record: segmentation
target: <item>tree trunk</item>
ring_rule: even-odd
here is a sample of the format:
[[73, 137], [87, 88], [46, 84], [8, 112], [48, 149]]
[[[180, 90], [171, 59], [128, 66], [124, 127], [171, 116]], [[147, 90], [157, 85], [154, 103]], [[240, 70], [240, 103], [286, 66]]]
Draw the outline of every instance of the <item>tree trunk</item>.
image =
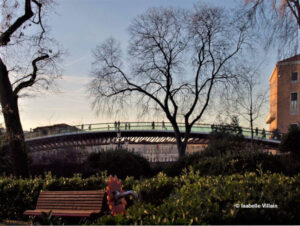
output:
[[[187, 144], [187, 139], [184, 139], [184, 141], [182, 141], [181, 133], [177, 123], [176, 120], [169, 115], [167, 113], [167, 116], [170, 122], [171, 123], [174, 130], [175, 137], [178, 151], [178, 154], [179, 158], [180, 158], [185, 156], [185, 152]], [[186, 130], [185, 133], [185, 137], [189, 136], [188, 135]]]
[[27, 153], [25, 144], [24, 135], [20, 119], [18, 105], [18, 96], [13, 91], [12, 86], [9, 80], [7, 69], [0, 57], [0, 100], [3, 114], [5, 122], [7, 138], [12, 162], [13, 171], [16, 176], [27, 177], [29, 176], [28, 170]]
[[182, 138], [180, 132], [179, 133], [175, 132], [175, 135], [176, 141], [179, 157], [180, 158], [184, 157], [185, 156], [186, 146], [187, 148], [187, 143], [188, 139], [186, 137], [189, 135], [185, 134], [185, 138], [182, 142]]
[[253, 116], [251, 111], [250, 116], [250, 122], [251, 136], [251, 145], [253, 142], [254, 131], [253, 128]]
[[182, 142], [181, 140], [181, 136], [179, 141], [176, 137], [177, 149], [178, 147], [179, 158], [184, 157], [185, 155], [186, 148], [187, 144], [186, 142]]

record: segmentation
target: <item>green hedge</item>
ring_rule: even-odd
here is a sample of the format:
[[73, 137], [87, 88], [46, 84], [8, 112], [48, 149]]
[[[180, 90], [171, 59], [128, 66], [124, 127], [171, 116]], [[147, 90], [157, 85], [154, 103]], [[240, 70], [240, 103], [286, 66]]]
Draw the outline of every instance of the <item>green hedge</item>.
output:
[[210, 150], [204, 150], [204, 151], [189, 155], [186, 156], [169, 165], [164, 171], [168, 176], [179, 176], [185, 168], [189, 168], [191, 165], [195, 170], [199, 170], [201, 175], [229, 175], [237, 173], [242, 174], [246, 172], [256, 172], [257, 167], [260, 166], [264, 172], [269, 171], [276, 173], [282, 173], [286, 175], [297, 175], [300, 171], [300, 158], [297, 158], [297, 156], [283, 155], [272, 155], [258, 151], [254, 151], [246, 150], [242, 151], [228, 152], [223, 154], [215, 155], [215, 156], [211, 154]]
[[[272, 174], [268, 173], [258, 175], [254, 173], [247, 173], [243, 175], [238, 174], [227, 176], [209, 176], [201, 177], [198, 171], [196, 174], [193, 170], [181, 176], [171, 179], [161, 175], [162, 178], [156, 181], [162, 181], [163, 186], [167, 180], [173, 181], [174, 189], [169, 196], [164, 198], [161, 204], [154, 204], [150, 201], [140, 201], [128, 208], [126, 216], [103, 216], [94, 223], [99, 224], [202, 224], [298, 224], [300, 221], [299, 210], [300, 212], [300, 175], [292, 177], [285, 176], [281, 174]], [[261, 204], [266, 203], [273, 204], [277, 204], [279, 208], [273, 209], [260, 208], [256, 209], [235, 208], [235, 204], [256, 204]], [[153, 199], [157, 199], [154, 194]], [[158, 183], [156, 186], [161, 187]]]
[[[300, 220], [299, 212], [300, 208], [300, 174], [291, 177], [281, 174], [263, 173], [261, 169], [254, 173], [236, 174], [224, 176], [201, 176], [200, 172], [191, 168], [178, 177], [167, 177], [163, 172], [150, 179], [136, 180], [132, 176], [123, 181], [124, 189], [133, 189], [140, 194], [140, 200], [134, 203], [131, 201], [126, 215], [113, 217], [109, 215], [102, 216], [96, 220], [94, 224], [298, 224]], [[44, 178], [39, 177], [25, 180], [11, 177], [0, 178], [0, 219], [24, 219], [23, 212], [27, 209], [33, 209], [35, 205], [40, 190], [80, 190], [105, 189], [107, 176], [103, 174], [84, 179], [77, 175], [71, 178], [55, 178], [49, 174]], [[236, 208], [234, 204], [256, 204], [261, 204], [265, 203], [276, 204], [280, 207], [276, 209], [248, 209]]]
[[13, 177], [4, 177], [0, 178], [0, 219], [23, 219], [27, 218], [23, 216], [23, 212], [28, 209], [35, 209], [36, 203], [40, 190], [84, 190], [105, 189], [106, 185], [106, 178], [105, 174], [101, 175], [92, 176], [88, 178], [84, 179], [79, 175], [75, 175], [71, 178], [59, 178], [53, 177], [50, 173], [43, 178], [39, 177], [28, 179], [17, 179]]
[[86, 175], [91, 175], [98, 172], [105, 171], [109, 174], [116, 175], [120, 178], [124, 179], [128, 176], [132, 176], [136, 178], [143, 177], [150, 177], [152, 174], [152, 170], [148, 161], [143, 157], [132, 152], [129, 152], [125, 150], [108, 150], [90, 154], [85, 164], [86, 166]]

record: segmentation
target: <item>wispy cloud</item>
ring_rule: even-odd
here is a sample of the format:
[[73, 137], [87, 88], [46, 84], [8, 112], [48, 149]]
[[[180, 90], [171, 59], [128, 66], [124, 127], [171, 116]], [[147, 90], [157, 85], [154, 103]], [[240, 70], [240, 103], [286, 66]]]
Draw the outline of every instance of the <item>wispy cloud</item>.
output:
[[69, 67], [88, 58], [92, 55], [91, 54], [87, 54], [83, 56], [72, 60], [64, 64], [64, 67]]

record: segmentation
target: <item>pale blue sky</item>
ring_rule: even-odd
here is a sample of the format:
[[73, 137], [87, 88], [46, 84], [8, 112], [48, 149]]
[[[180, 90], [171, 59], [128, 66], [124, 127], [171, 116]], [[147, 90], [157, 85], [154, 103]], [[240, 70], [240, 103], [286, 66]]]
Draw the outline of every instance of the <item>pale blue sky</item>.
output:
[[[98, 44], [110, 37], [116, 37], [125, 48], [127, 41], [127, 28], [134, 17], [144, 12], [148, 7], [167, 6], [189, 8], [199, 0], [59, 0], [58, 4], [55, 8], [57, 13], [53, 15], [49, 18], [48, 23], [51, 28], [51, 35], [70, 53], [65, 58], [63, 65], [64, 70], [62, 78], [57, 81], [59, 92], [39, 93], [35, 97], [29, 98], [24, 98], [20, 100], [20, 111], [22, 123], [25, 130], [39, 126], [60, 123], [76, 124], [91, 123], [121, 120], [137, 120], [134, 115], [119, 117], [119, 118], [103, 116], [98, 116], [91, 110], [91, 102], [86, 93], [86, 85], [90, 80], [90, 68], [92, 60], [91, 51]], [[270, 74], [276, 62], [276, 57], [270, 56], [266, 61], [267, 63], [264, 71], [265, 75], [264, 83], [267, 85]], [[200, 2], [209, 2], [210, 4], [227, 7], [234, 7], [234, 0], [220, 0], [202, 1]], [[263, 123], [265, 115], [260, 123], [260, 127], [268, 127]]]

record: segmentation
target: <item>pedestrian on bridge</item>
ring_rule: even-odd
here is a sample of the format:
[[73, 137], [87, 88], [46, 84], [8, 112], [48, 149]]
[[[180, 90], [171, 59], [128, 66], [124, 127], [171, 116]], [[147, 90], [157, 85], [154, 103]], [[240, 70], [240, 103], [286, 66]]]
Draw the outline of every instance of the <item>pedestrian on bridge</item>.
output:
[[117, 125], [118, 123], [118, 130], [120, 130], [120, 121], [118, 121]]
[[256, 137], [258, 137], [258, 128], [256, 126], [255, 133]]
[[155, 127], [155, 122], [153, 120], [152, 124], [152, 128], [154, 131]]
[[114, 125], [115, 127], [115, 131], [117, 128], [117, 121], [115, 121]]
[[265, 139], [266, 137], [266, 133], [264, 128], [263, 127], [262, 134], [262, 138]]
[[162, 128], [165, 129], [165, 123], [166, 122], [162, 121]]

